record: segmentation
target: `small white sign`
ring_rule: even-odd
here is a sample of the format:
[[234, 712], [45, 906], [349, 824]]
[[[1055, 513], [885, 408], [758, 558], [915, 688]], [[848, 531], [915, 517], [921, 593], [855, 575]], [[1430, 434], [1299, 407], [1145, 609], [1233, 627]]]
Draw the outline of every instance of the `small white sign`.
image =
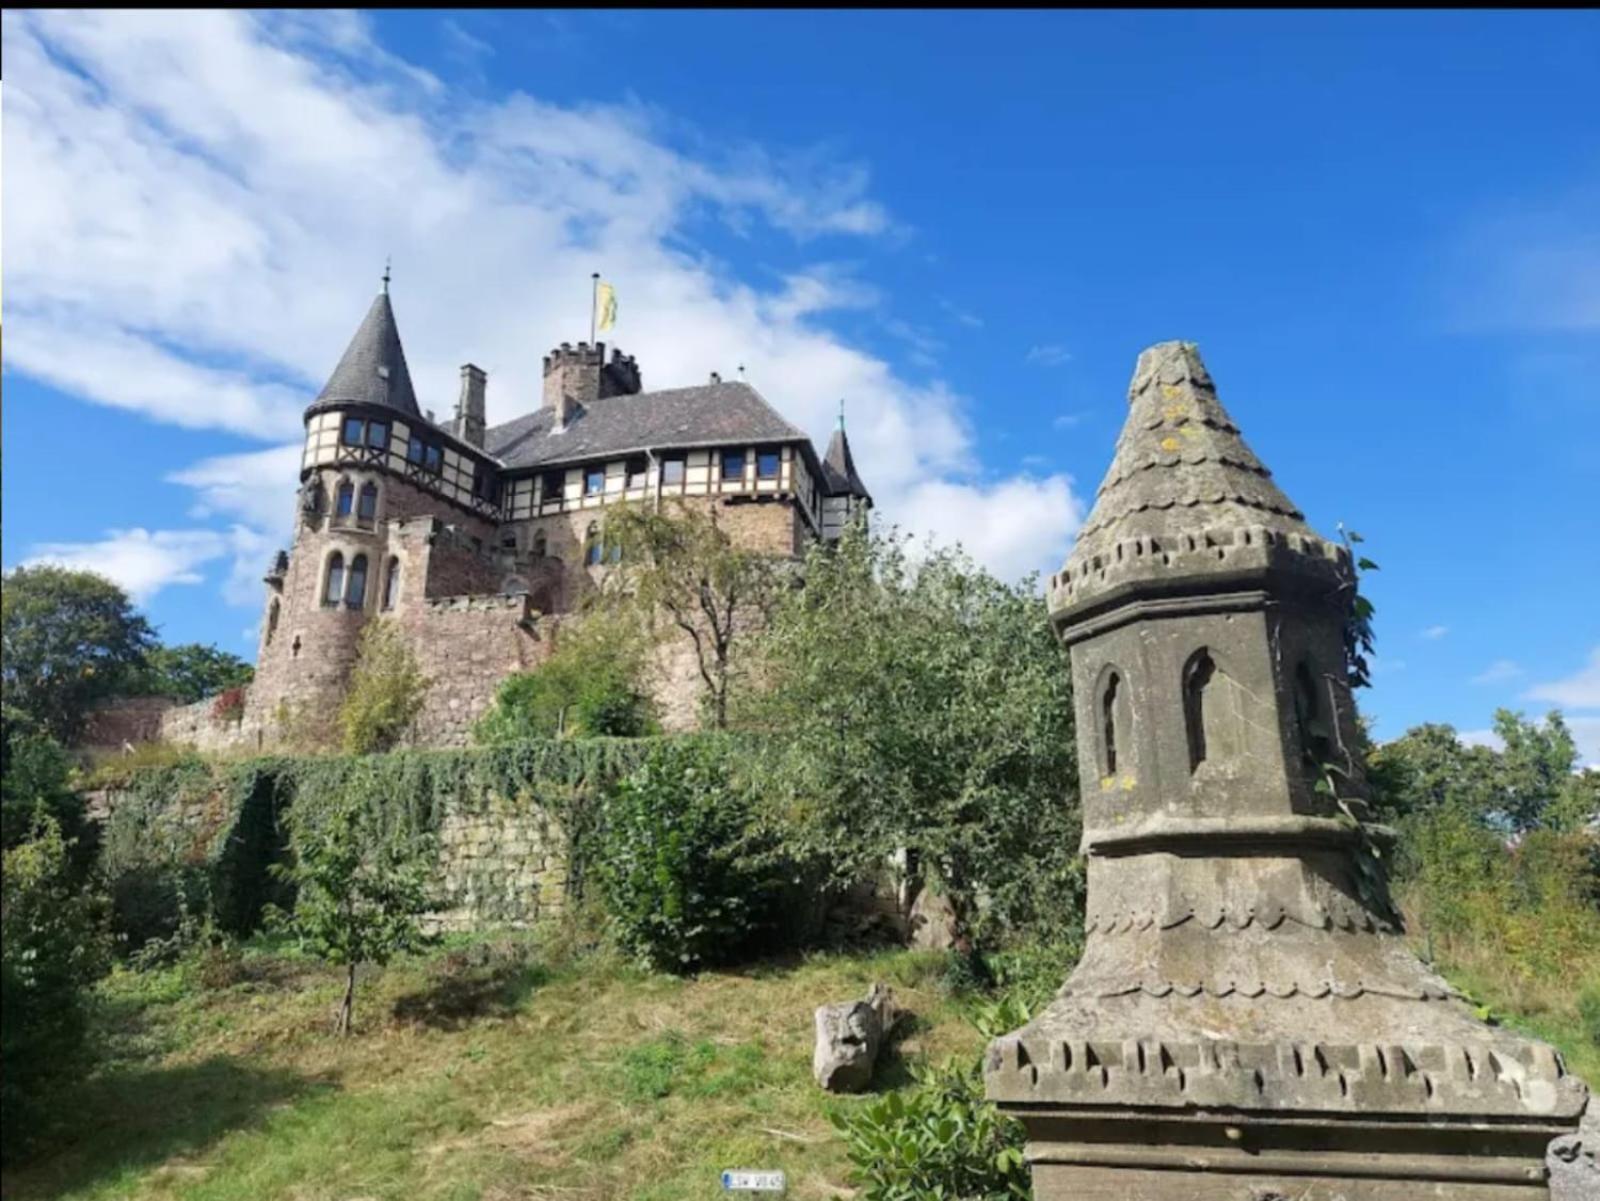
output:
[[784, 1172], [780, 1170], [724, 1170], [721, 1176], [723, 1191], [743, 1191], [784, 1193], [786, 1189], [786, 1180]]

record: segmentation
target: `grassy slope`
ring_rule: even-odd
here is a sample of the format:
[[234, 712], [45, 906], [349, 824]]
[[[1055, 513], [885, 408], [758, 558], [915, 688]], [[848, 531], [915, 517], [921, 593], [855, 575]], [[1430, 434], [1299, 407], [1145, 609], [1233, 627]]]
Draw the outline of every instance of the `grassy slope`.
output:
[[[7, 1201], [40, 1198], [330, 1199], [697, 1198], [719, 1195], [718, 1174], [725, 1167], [782, 1167], [794, 1198], [829, 1198], [845, 1190], [845, 1155], [825, 1116], [830, 1106], [860, 1103], [824, 1097], [810, 1079], [811, 1011], [821, 1000], [858, 996], [872, 980], [889, 980], [917, 1020], [884, 1071], [889, 1085], [904, 1083], [909, 1060], [976, 1054], [981, 1039], [936, 983], [940, 958], [907, 952], [818, 957], [684, 981], [642, 974], [596, 958], [555, 971], [505, 958], [466, 969], [439, 953], [372, 975], [358, 999], [359, 1038], [338, 1041], [324, 1032], [340, 987], [335, 972], [257, 948], [224, 987], [201, 987], [196, 967], [114, 977], [102, 988], [103, 1067], [59, 1097], [56, 1150], [5, 1180]], [[1600, 1080], [1600, 1053], [1561, 1006], [1512, 1017], [1504, 979], [1468, 971], [1454, 977], [1500, 1018], [1556, 1043], [1581, 1075]]]
[[109, 1063], [60, 1099], [60, 1149], [8, 1177], [6, 1198], [366, 1199], [387, 1198], [700, 1198], [719, 1193], [719, 1172], [728, 1167], [784, 1168], [794, 1197], [835, 1196], [844, 1183], [844, 1152], [825, 1116], [833, 1104], [810, 1080], [811, 1013], [820, 1000], [859, 996], [873, 980], [887, 979], [918, 1019], [889, 1068], [890, 1080], [904, 1079], [909, 1057], [976, 1054], [981, 1039], [933, 984], [938, 960], [903, 952], [861, 958], [823, 957], [679, 982], [589, 960], [580, 970], [481, 968], [445, 977], [442, 957], [398, 965], [372, 979], [357, 1000], [358, 1038], [337, 1041], [324, 1032], [340, 986], [332, 971], [258, 952], [245, 960], [246, 979], [221, 989], [197, 989], [192, 971], [116, 976], [104, 987]]

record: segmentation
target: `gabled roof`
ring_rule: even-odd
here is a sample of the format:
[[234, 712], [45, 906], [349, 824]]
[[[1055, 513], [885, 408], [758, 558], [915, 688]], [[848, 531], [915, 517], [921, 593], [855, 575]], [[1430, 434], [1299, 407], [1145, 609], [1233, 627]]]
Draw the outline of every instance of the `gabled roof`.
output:
[[329, 379], [314, 403], [355, 402], [385, 406], [413, 418], [420, 418], [421, 414], [406, 362], [389, 296], [386, 291], [377, 296]]
[[871, 498], [856, 469], [841, 415], [839, 426], [834, 431], [822, 463], [822, 468], [829, 495], [845, 495], [863, 498], [870, 502]]
[[549, 406], [486, 430], [484, 449], [509, 469], [536, 467], [663, 448], [806, 441], [806, 435], [783, 419], [748, 383], [729, 381], [691, 387], [606, 397], [581, 406], [562, 431], [554, 428], [555, 411]]

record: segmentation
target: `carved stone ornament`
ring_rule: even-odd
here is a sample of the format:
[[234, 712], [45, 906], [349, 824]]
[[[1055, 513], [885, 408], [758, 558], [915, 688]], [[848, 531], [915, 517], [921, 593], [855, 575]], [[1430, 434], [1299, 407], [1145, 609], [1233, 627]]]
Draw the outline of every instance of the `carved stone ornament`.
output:
[[1193, 344], [1169, 341], [1140, 354], [1115, 455], [1073, 552], [1049, 586], [1052, 621], [1070, 652], [1079, 740], [1088, 882], [1087, 949], [1053, 1003], [1028, 1025], [991, 1043], [986, 1060], [987, 1095], [1025, 1124], [1036, 1197], [1044, 1201], [1414, 1201], [1540, 1201], [1551, 1196], [1546, 1148], [1577, 1129], [1590, 1095], [1548, 1045], [1478, 1021], [1467, 1004], [1408, 950], [1372, 850], [1391, 836], [1368, 821], [1342, 637], [1356, 587], [1348, 550], [1319, 537], [1242, 440]]

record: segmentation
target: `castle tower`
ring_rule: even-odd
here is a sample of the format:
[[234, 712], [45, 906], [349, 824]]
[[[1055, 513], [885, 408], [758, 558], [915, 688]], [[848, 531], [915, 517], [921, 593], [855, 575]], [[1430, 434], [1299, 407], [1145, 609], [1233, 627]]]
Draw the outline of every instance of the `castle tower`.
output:
[[872, 506], [872, 500], [856, 468], [845, 427], [842, 400], [839, 418], [821, 465], [826, 493], [821, 501], [823, 533], [825, 540], [835, 540], [858, 514]]
[[1036, 1195], [1044, 1201], [1336, 1201], [1533, 1201], [1547, 1196], [1545, 1146], [1577, 1127], [1588, 1094], [1548, 1046], [1478, 1022], [1467, 1005], [1410, 953], [1368, 848], [1387, 836], [1365, 820], [1343, 639], [1356, 579], [1346, 550], [1317, 536], [1240, 437], [1192, 343], [1167, 342], [1140, 355], [1130, 390], [1130, 411], [1094, 508], [1064, 569], [1049, 582], [1052, 620], [1071, 653], [1089, 879], [1086, 951], [1054, 1002], [1030, 1024], [990, 1045], [986, 1067], [988, 1096], [1026, 1125]]

